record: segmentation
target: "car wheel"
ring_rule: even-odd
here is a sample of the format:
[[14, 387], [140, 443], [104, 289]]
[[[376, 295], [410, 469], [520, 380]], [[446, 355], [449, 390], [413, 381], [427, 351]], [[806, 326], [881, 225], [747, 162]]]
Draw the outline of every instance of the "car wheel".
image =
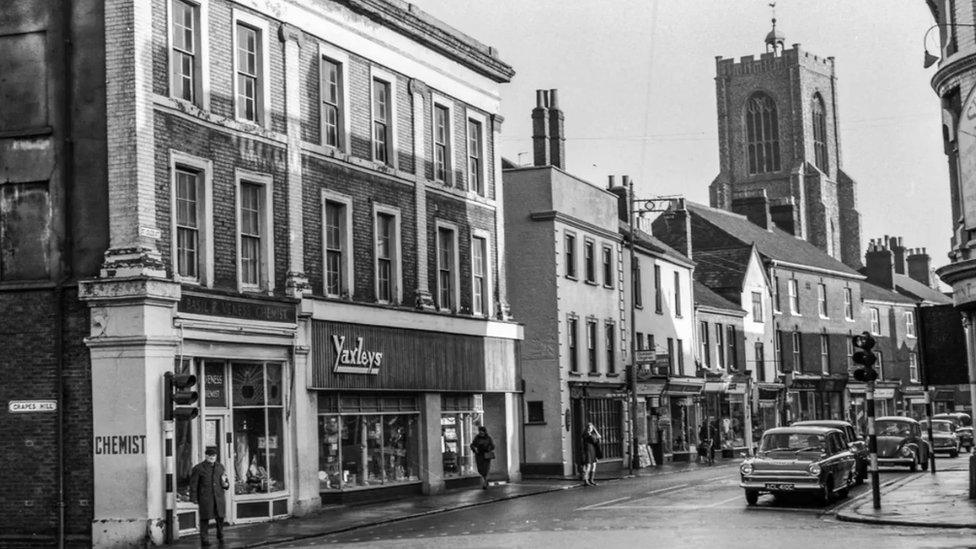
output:
[[955, 458], [958, 457], [959, 453], [959, 451], [958, 449], [954, 449], [949, 453], [949, 457], [951, 458]]
[[752, 489], [746, 489], [745, 492], [745, 497], [746, 501], [749, 506], [753, 506], [757, 504], [759, 495], [759, 491]]

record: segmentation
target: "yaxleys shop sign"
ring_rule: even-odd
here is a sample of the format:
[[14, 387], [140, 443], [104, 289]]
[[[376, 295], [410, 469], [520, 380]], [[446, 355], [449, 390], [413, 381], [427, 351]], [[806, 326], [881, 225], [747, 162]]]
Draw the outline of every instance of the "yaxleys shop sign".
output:
[[312, 375], [308, 385], [310, 389], [349, 390], [449, 390], [479, 392], [494, 390], [514, 390], [515, 354], [514, 341], [507, 339], [316, 320], [312, 324]]

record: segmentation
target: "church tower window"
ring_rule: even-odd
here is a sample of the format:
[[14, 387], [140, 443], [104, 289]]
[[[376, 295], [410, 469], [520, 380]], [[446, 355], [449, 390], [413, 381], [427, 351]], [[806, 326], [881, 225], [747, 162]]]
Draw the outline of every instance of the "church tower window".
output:
[[778, 121], [777, 110], [774, 102], [769, 96], [762, 93], [756, 93], [749, 100], [747, 104], [746, 117], [748, 151], [749, 159], [749, 174], [757, 174], [775, 172], [780, 170], [780, 155], [778, 133]]
[[815, 93], [812, 99], [812, 119], [815, 159], [815, 164], [822, 172], [828, 172], [827, 133], [825, 110], [823, 99], [819, 93]]

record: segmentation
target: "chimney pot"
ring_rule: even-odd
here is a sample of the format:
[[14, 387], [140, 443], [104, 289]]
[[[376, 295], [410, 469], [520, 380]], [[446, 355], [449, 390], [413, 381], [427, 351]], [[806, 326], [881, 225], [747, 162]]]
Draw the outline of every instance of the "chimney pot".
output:
[[539, 89], [535, 91], [537, 103], [531, 114], [532, 122], [533, 158], [533, 164], [536, 166], [545, 166], [550, 165], [550, 114], [547, 107], [548, 99], [546, 90]]
[[615, 176], [613, 175], [609, 175], [608, 178], [608, 189], [612, 189], [615, 185]]
[[559, 109], [558, 102], [558, 89], [550, 89], [548, 94], [549, 98], [549, 102], [548, 106], [552, 109]]
[[630, 183], [630, 179], [629, 175], [623, 175], [622, 178], [622, 184], [624, 187], [628, 187]]

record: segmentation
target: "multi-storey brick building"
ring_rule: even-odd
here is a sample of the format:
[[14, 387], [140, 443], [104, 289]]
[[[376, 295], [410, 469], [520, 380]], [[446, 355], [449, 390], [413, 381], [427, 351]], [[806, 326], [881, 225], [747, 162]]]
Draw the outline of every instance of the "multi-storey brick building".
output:
[[[858, 333], [862, 275], [811, 244], [785, 232], [772, 224], [768, 208], [763, 202], [751, 218], [688, 202], [687, 207], [690, 223], [676, 223], [660, 218], [654, 222], [655, 235], [676, 247], [691, 246], [693, 260], [699, 252], [740, 250], [742, 254], [754, 246], [762, 260], [772, 291], [773, 360], [777, 366], [774, 378], [767, 378], [766, 382], [782, 383], [779, 395], [775, 394], [776, 385], [768, 385], [759, 399], [784, 401], [782, 421], [787, 423], [799, 419], [844, 418], [847, 409], [845, 393], [849, 359], [848, 344], [851, 334]], [[763, 226], [752, 222], [753, 218], [764, 222]]]
[[785, 49], [785, 38], [773, 19], [773, 30], [765, 38], [767, 51], [758, 58], [746, 56], [737, 61], [720, 57], [716, 59], [716, 86], [720, 163], [720, 173], [710, 186], [710, 205], [754, 217], [756, 193], [766, 192], [772, 224], [813, 244], [829, 255], [854, 268], [860, 266], [860, 215], [856, 208], [856, 182], [842, 169], [837, 108], [837, 81], [833, 57], [822, 58], [802, 50], [798, 44]]
[[[522, 330], [510, 320], [507, 304], [500, 155], [499, 86], [514, 74], [493, 50], [399, 0], [329, 1], [111, 0], [91, 10], [75, 10], [70, 28], [56, 11], [18, 9], [9, 29], [18, 67], [30, 65], [46, 28], [72, 36], [74, 57], [39, 65], [6, 94], [31, 99], [31, 84], [51, 82], [50, 109], [25, 102], [24, 119], [12, 125], [8, 173], [21, 173], [4, 184], [2, 248], [17, 253], [4, 255], [5, 280], [36, 280], [2, 296], [11, 306], [37, 316], [37, 333], [64, 332], [38, 360], [47, 374], [20, 381], [10, 394], [53, 396], [58, 350], [64, 356], [71, 434], [63, 437], [76, 461], [65, 466], [70, 525], [97, 546], [163, 541], [168, 513], [183, 532], [197, 528], [195, 507], [187, 500], [188, 472], [207, 447], [216, 448], [231, 477], [226, 518], [238, 523], [309, 512], [325, 501], [388, 497], [390, 491], [432, 493], [477, 479], [468, 445], [477, 425], [487, 426], [497, 444], [493, 477], [517, 476], [519, 456], [516, 344]], [[191, 421], [163, 422], [164, 374], [174, 370], [196, 374], [201, 416]], [[23, 505], [4, 510], [0, 523], [20, 525], [12, 533], [52, 535], [52, 502], [39, 502], [36, 517], [20, 516]], [[57, 475], [44, 473], [24, 482], [22, 503], [54, 488]], [[27, 231], [36, 229], [50, 245], [47, 266], [28, 254]], [[22, 414], [14, 444], [29, 446], [26, 425], [52, 416]], [[80, 304], [70, 288], [45, 289], [69, 275], [80, 279]], [[54, 176], [46, 186], [38, 184], [39, 159]], [[63, 207], [51, 220], [40, 217], [46, 203]], [[56, 445], [53, 424], [42, 445]], [[171, 435], [175, 455], [168, 461], [166, 447]], [[164, 490], [172, 473], [174, 494]]]
[[534, 166], [505, 168], [504, 186], [509, 287], [513, 313], [526, 327], [521, 359], [526, 413], [523, 473], [573, 476], [580, 466], [581, 436], [587, 423], [592, 421], [601, 434], [604, 459], [600, 469], [626, 467], [629, 444], [626, 377], [622, 359], [627, 330], [623, 292], [622, 252], [616, 197], [611, 192], [565, 172], [563, 116], [555, 91], [539, 90], [533, 113]]

